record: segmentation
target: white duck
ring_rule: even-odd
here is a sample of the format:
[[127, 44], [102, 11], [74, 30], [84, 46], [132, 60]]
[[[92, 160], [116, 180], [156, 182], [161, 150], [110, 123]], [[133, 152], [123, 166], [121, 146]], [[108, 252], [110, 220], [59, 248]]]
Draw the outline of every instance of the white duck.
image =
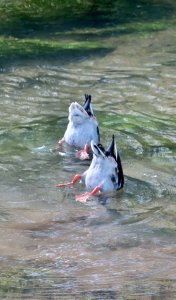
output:
[[121, 161], [116, 145], [115, 140], [113, 135], [110, 143], [106, 150], [104, 148], [101, 144], [97, 144], [92, 141], [91, 146], [93, 153], [93, 158], [90, 166], [82, 175], [78, 174], [75, 175], [71, 182], [64, 184], [59, 184], [55, 187], [63, 187], [68, 186], [73, 184], [80, 179], [86, 184], [86, 188], [91, 191], [86, 193], [75, 197], [77, 201], [85, 202], [90, 196], [95, 194], [100, 191], [103, 192], [118, 190], [122, 188], [124, 184], [124, 179], [122, 166]]
[[76, 102], [72, 102], [69, 108], [69, 114], [68, 118], [69, 122], [63, 138], [59, 141], [57, 147], [56, 145], [55, 150], [59, 150], [60, 146], [65, 142], [70, 145], [72, 145], [79, 148], [84, 148], [84, 150], [78, 151], [76, 156], [81, 159], [89, 158], [88, 152], [88, 148], [91, 144], [91, 140], [94, 140], [96, 144], [97, 143], [98, 143], [100, 138], [99, 135], [98, 123], [94, 115], [91, 103], [91, 95], [86, 94], [85, 97], [85, 102], [83, 106], [82, 106]]

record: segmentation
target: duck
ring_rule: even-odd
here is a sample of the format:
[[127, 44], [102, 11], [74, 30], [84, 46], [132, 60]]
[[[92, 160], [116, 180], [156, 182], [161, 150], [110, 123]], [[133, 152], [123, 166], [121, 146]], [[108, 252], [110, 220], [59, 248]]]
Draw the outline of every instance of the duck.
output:
[[68, 123], [67, 128], [62, 139], [60, 140], [59, 140], [58, 144], [55, 148], [55, 150], [59, 150], [61, 145], [65, 142], [70, 145], [79, 148], [83, 149], [81, 150], [76, 152], [76, 157], [77, 157], [83, 160], [89, 158], [89, 154], [88, 152], [90, 148], [91, 144], [91, 140], [95, 140], [95, 143], [99, 143], [100, 139], [100, 135], [98, 125], [98, 123], [94, 114], [91, 102], [91, 95], [85, 94], [85, 101], [83, 105], [80, 105], [80, 104], [76, 102], [72, 102], [69, 107]]
[[99, 143], [97, 145], [92, 139], [91, 143], [91, 147], [93, 154], [93, 158], [89, 167], [83, 174], [76, 174], [70, 182], [63, 184], [57, 184], [56, 187], [62, 187], [71, 186], [80, 180], [85, 184], [87, 191], [86, 193], [76, 196], [76, 201], [85, 202], [88, 200], [91, 195], [95, 195], [99, 192], [109, 192], [119, 190], [123, 188], [124, 184], [124, 177], [122, 165], [121, 160], [116, 144], [114, 135], [113, 134], [110, 143], [106, 149]]

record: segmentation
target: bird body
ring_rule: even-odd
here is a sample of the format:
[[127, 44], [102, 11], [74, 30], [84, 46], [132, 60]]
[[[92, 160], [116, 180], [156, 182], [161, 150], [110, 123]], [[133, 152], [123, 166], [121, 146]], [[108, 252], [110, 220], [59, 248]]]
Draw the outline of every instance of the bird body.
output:
[[93, 158], [91, 163], [89, 167], [83, 174], [81, 178], [83, 179], [88, 190], [92, 190], [93, 189], [97, 186], [99, 186], [101, 191], [104, 192], [116, 190], [120, 189], [123, 187], [124, 181], [123, 172], [120, 157], [117, 151], [116, 145], [114, 139], [114, 135], [110, 144], [106, 151], [103, 146], [99, 144], [100, 145], [98, 145], [92, 141], [91, 143], [91, 147], [93, 152]]
[[124, 182], [124, 178], [122, 166], [121, 161], [116, 145], [115, 140], [113, 135], [111, 141], [109, 145], [106, 150], [101, 144], [97, 144], [93, 141], [91, 141], [91, 146], [93, 154], [93, 158], [89, 167], [83, 174], [76, 174], [73, 179], [68, 183], [55, 185], [58, 187], [63, 187], [73, 185], [77, 181], [81, 179], [85, 184], [86, 188], [89, 192], [76, 196], [76, 200], [81, 202], [85, 202], [90, 196], [95, 194], [98, 192], [109, 192], [122, 189], [123, 188]]
[[69, 116], [68, 118], [69, 122], [67, 126], [67, 128], [65, 132], [64, 137], [65, 142], [76, 147], [83, 148], [87, 143], [89, 147], [91, 143], [91, 140], [95, 140], [96, 144], [97, 143], [99, 142], [99, 138], [98, 123], [95, 117], [93, 116], [89, 116], [85, 109], [79, 104], [76, 102], [72, 102], [69, 108]]
[[67, 128], [63, 137], [58, 143], [58, 144], [55, 148], [55, 150], [59, 150], [61, 145], [65, 142], [70, 145], [79, 148], [85, 148], [82, 150], [78, 151], [76, 156], [81, 159], [84, 159], [89, 158], [88, 149], [89, 148], [91, 144], [91, 140], [93, 140], [97, 143], [99, 143], [100, 136], [99, 135], [98, 123], [94, 115], [93, 110], [91, 103], [91, 95], [86, 94], [85, 97], [85, 102], [83, 106], [76, 102], [72, 102], [69, 107], [69, 114], [68, 118], [69, 124], [68, 122]]

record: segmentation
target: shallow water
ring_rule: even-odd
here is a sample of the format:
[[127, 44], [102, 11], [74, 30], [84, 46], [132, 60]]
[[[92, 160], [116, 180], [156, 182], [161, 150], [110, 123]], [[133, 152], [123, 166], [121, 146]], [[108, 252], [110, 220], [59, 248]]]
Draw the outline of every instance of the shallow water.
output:
[[[175, 165], [176, 143], [176, 108], [175, 104], [176, 88], [175, 53], [176, 49], [174, 24], [168, 29], [156, 33], [116, 35], [114, 32], [107, 37], [99, 37], [102, 43], [111, 43], [114, 51], [87, 54], [76, 57], [72, 56], [54, 60], [17, 61], [2, 68], [0, 76], [1, 86], [0, 134], [1, 174], [0, 230], [1, 239], [0, 254], [1, 278], [1, 298], [24, 299], [174, 299], [176, 291], [175, 261], [175, 220], [176, 208], [175, 204], [176, 186]], [[111, 194], [106, 199], [99, 196], [84, 204], [75, 202], [75, 195], [84, 191], [85, 187], [78, 183], [74, 188], [56, 189], [55, 185], [86, 169], [90, 162], [80, 162], [75, 157], [75, 148], [62, 149], [62, 153], [49, 153], [49, 149], [53, 147], [63, 135], [67, 124], [68, 106], [73, 101], [83, 102], [85, 93], [91, 94], [95, 113], [98, 119], [102, 143], [107, 145], [113, 133], [116, 137], [125, 174], [125, 185], [123, 191]]]

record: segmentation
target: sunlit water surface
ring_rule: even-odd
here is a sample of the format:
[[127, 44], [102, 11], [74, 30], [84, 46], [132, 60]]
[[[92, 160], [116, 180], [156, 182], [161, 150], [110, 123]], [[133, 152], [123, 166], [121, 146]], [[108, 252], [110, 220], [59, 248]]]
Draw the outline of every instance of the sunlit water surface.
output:
[[[176, 48], [174, 28], [165, 31], [143, 35], [110, 36], [101, 43], [111, 42], [115, 48], [112, 52], [93, 55], [52, 60], [14, 62], [13, 66], [1, 70], [0, 78], [1, 82], [0, 136], [1, 170], [0, 227], [1, 244], [0, 249], [1, 284], [1, 297], [31, 299], [174, 299], [176, 291], [175, 222], [176, 208], [175, 204], [176, 186], [175, 149], [176, 135], [176, 108], [175, 104], [176, 94]], [[49, 153], [49, 149], [53, 147], [63, 135], [67, 124], [68, 106], [73, 101], [83, 102], [85, 93], [91, 94], [95, 114], [99, 122], [102, 143], [106, 146], [114, 132], [116, 137], [123, 165], [125, 177], [125, 185], [122, 192], [111, 194], [107, 198], [95, 197], [85, 204], [75, 202], [75, 195], [85, 191], [85, 187], [79, 183], [74, 188], [56, 189], [55, 184], [70, 179], [74, 174], [83, 172], [88, 166], [89, 162], [80, 162], [75, 157], [75, 148], [63, 148], [61, 153]]]

